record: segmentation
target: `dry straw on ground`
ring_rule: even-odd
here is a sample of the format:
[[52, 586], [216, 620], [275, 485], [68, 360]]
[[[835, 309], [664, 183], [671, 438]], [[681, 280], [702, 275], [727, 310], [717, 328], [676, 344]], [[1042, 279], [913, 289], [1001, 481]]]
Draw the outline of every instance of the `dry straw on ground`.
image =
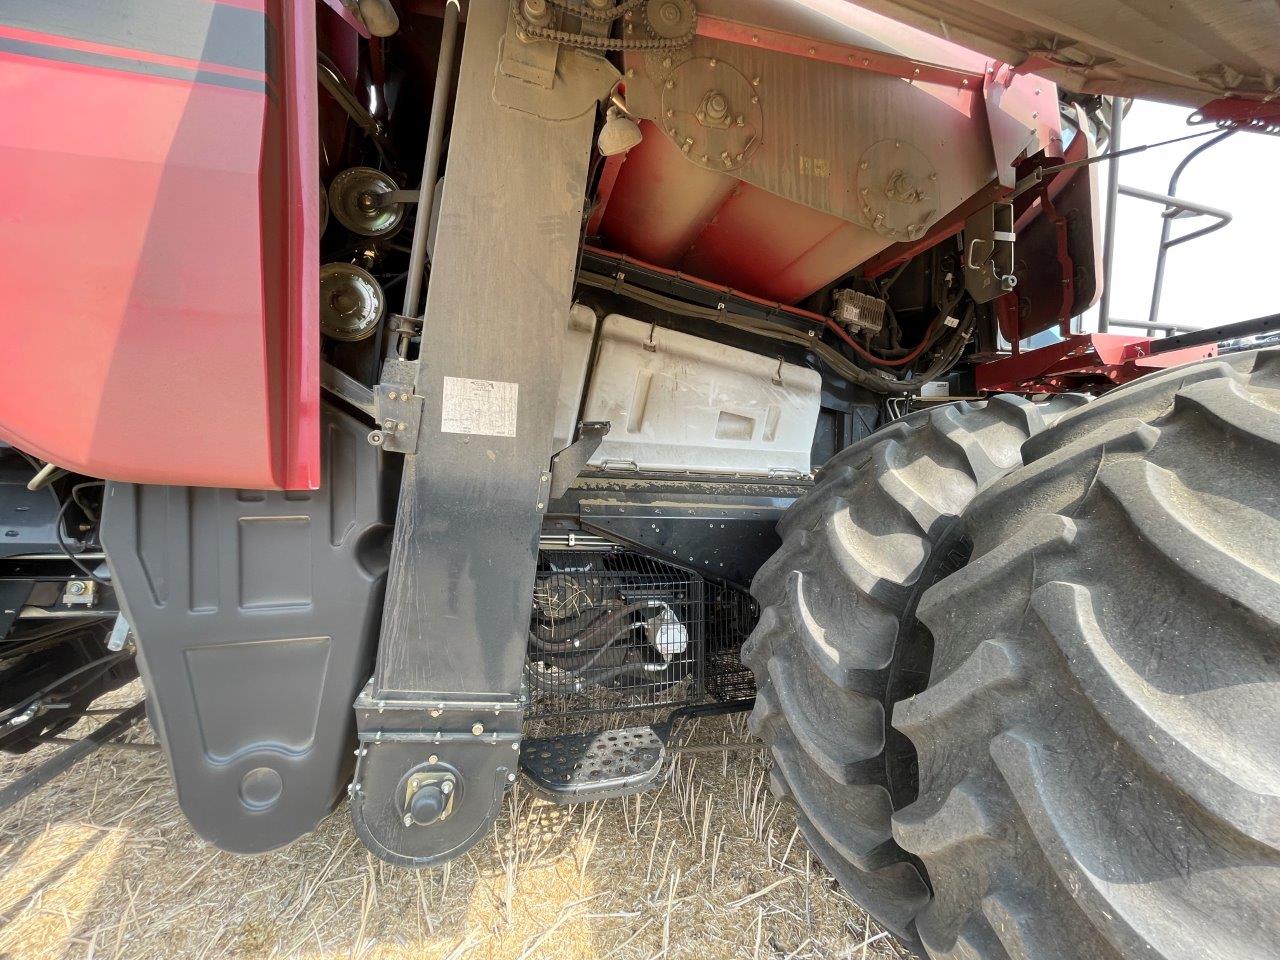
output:
[[[491, 837], [445, 869], [416, 872], [390, 867], [368, 856], [353, 834], [343, 805], [312, 833], [286, 848], [258, 857], [239, 857], [212, 850], [194, 835], [180, 814], [163, 757], [155, 752], [103, 750], [0, 817], [0, 959], [77, 958], [357, 957], [531, 960], [537, 958], [847, 958], [869, 960], [906, 957], [908, 953], [855, 906], [808, 853], [789, 810], [770, 796], [764, 755], [758, 750], [681, 754], [668, 784], [654, 794], [575, 807], [551, 806], [517, 790]], [[745, 740], [744, 718], [703, 722], [685, 735], [693, 744]], [[46, 745], [28, 756], [0, 758], [0, 783], [8, 783], [58, 747]], [[112, 698], [123, 703], [139, 694], [135, 687]], [[144, 726], [133, 738], [151, 739]]]

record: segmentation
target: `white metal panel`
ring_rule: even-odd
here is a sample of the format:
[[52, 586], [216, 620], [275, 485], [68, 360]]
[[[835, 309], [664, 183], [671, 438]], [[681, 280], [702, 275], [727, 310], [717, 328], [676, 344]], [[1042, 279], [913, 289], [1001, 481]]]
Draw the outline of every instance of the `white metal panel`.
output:
[[821, 377], [816, 371], [619, 315], [609, 315], [603, 322], [598, 356], [586, 405], [585, 420], [611, 422], [611, 429], [590, 463], [596, 466], [633, 466], [640, 471], [759, 475], [809, 474], [811, 468], [811, 449], [820, 405]]

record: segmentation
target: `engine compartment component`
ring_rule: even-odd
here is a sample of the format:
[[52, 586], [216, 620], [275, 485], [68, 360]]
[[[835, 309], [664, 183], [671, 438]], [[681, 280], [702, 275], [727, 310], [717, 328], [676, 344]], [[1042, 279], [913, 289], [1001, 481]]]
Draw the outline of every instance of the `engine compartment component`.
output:
[[399, 187], [387, 173], [371, 167], [353, 167], [342, 171], [331, 181], [328, 193], [330, 210], [340, 223], [354, 233], [368, 237], [379, 237], [391, 234], [399, 228], [404, 218], [404, 206], [388, 199]]
[[611, 429], [589, 462], [592, 467], [645, 472], [674, 472], [718, 475], [801, 476], [811, 473], [811, 452], [821, 399], [822, 375], [809, 368], [613, 313], [602, 321], [597, 355], [584, 407], [584, 420], [611, 422]]
[[320, 326], [325, 335], [341, 341], [359, 341], [374, 334], [386, 311], [385, 295], [377, 280], [365, 269], [357, 265], [345, 263], [330, 263], [322, 266], [320, 273]]
[[737, 653], [755, 623], [755, 606], [746, 592], [707, 578], [684, 567], [603, 540], [591, 548], [550, 548], [540, 551], [529, 629], [525, 679], [529, 697], [528, 718], [535, 730], [578, 728], [595, 716], [680, 707], [700, 702], [710, 692], [718, 699], [749, 697], [754, 690], [742, 684]]
[[542, 551], [535, 585], [525, 678], [531, 696], [530, 717], [564, 716], [679, 704], [695, 699], [701, 692], [705, 661], [706, 610], [702, 577], [636, 553], [609, 550], [600, 552]]
[[838, 289], [833, 293], [834, 307], [833, 314], [836, 320], [852, 333], [861, 332], [876, 334], [880, 332], [884, 325], [886, 306], [885, 300], [850, 289]]

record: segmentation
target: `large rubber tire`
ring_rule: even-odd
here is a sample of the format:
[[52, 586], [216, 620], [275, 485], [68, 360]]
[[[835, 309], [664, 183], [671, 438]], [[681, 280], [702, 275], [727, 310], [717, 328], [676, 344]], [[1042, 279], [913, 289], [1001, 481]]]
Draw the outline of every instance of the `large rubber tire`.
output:
[[894, 724], [914, 741], [919, 754], [919, 799], [894, 817], [894, 837], [925, 863], [935, 896], [916, 923], [932, 958], [1074, 960], [1280, 957], [1280, 351], [1270, 350], [1197, 363], [1134, 382], [1069, 417], [1025, 446], [1028, 465], [984, 491], [965, 518], [974, 546], [971, 564], [927, 591], [918, 609], [936, 641], [929, 689], [895, 708]]
[[906, 639], [915, 631], [914, 608], [923, 588], [943, 573], [963, 531], [958, 519], [978, 490], [1020, 464], [1023, 441], [1085, 399], [1071, 396], [1041, 406], [1019, 397], [1000, 396], [984, 402], [950, 404], [906, 417], [841, 452], [818, 473], [815, 487], [789, 510], [778, 527], [783, 545], [755, 576], [751, 590], [763, 609], [759, 624], [743, 647], [743, 658], [755, 674], [758, 692], [750, 726], [773, 751], [772, 791], [797, 803], [800, 827], [809, 845], [846, 888], [880, 922], [910, 943], [916, 943], [912, 919], [930, 895], [918, 865], [897, 846], [890, 833], [893, 808], [914, 798], [914, 756], [909, 741], [887, 729], [888, 704], [924, 687], [930, 651]]

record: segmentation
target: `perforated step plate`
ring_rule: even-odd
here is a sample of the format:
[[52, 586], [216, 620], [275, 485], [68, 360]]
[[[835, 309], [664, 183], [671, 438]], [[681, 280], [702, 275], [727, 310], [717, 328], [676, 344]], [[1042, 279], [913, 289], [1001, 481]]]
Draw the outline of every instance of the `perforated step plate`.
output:
[[662, 783], [667, 746], [661, 737], [650, 725], [544, 738], [525, 739], [521, 749], [520, 766], [530, 788], [539, 795], [559, 803], [578, 803], [624, 796], [645, 791]]

